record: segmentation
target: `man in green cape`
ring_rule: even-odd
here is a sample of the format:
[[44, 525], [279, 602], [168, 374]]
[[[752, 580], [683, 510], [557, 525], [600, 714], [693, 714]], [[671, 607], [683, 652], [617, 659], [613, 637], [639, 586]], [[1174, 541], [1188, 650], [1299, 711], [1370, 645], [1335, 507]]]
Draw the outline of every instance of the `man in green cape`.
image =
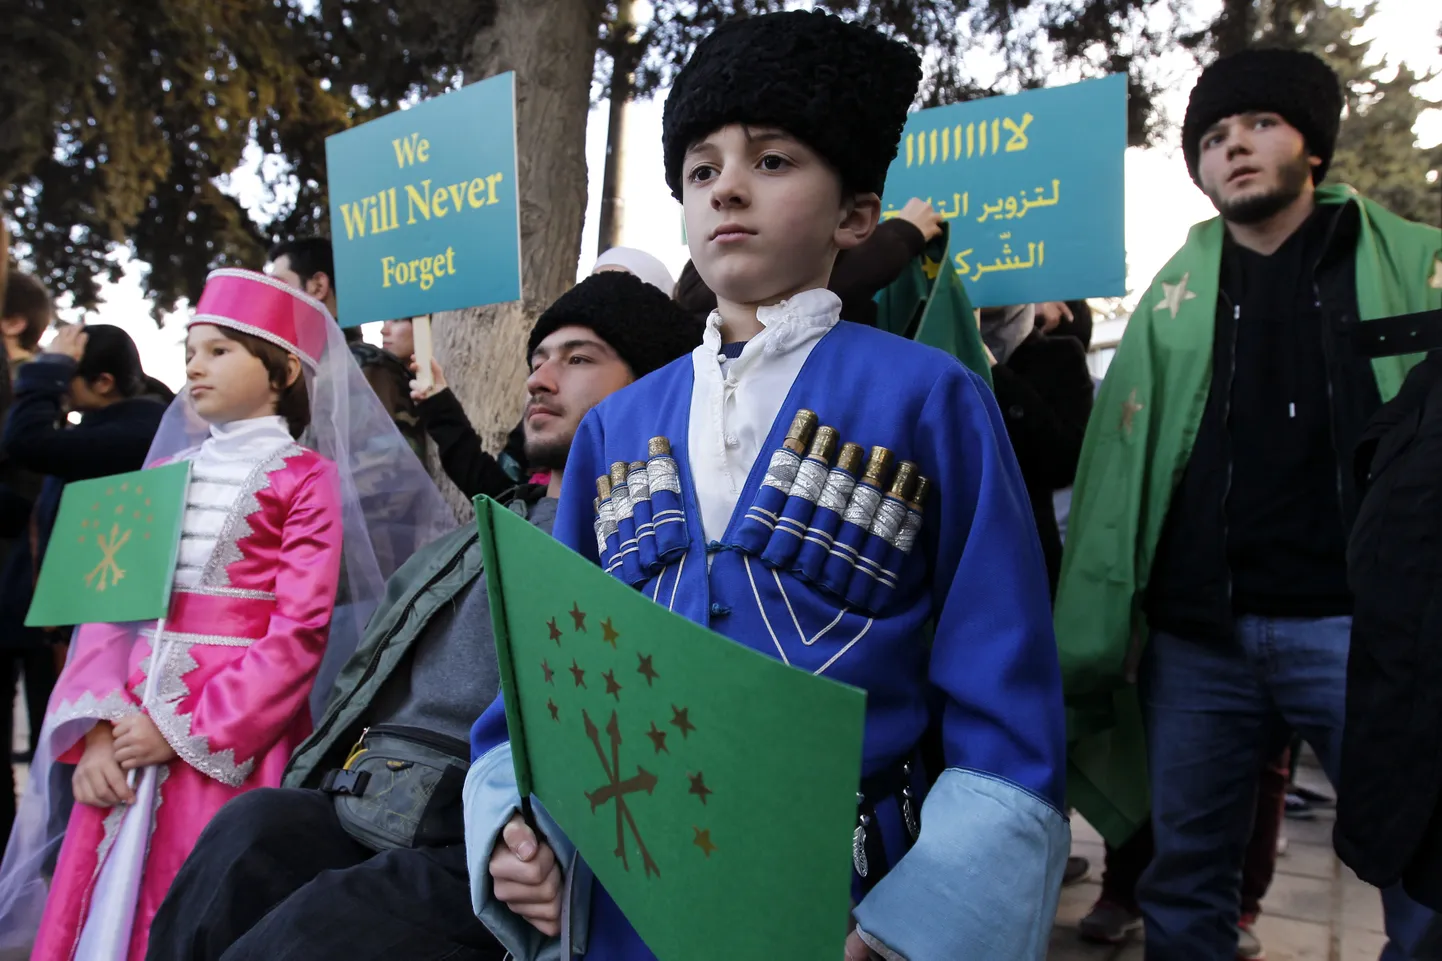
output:
[[[1140, 299], [1097, 401], [1082, 452], [1056, 609], [1056, 626], [1069, 706], [1069, 800], [1114, 846], [1124, 842], [1150, 813], [1157, 851], [1137, 891], [1149, 958], [1230, 961], [1238, 950], [1238, 883], [1261, 763], [1277, 753], [1291, 727], [1311, 742], [1330, 778], [1337, 779], [1351, 613], [1345, 561], [1346, 536], [1357, 506], [1350, 450], [1373, 411], [1396, 392], [1416, 356], [1366, 361], [1350, 350], [1351, 331], [1368, 320], [1437, 307], [1442, 301], [1442, 231], [1401, 219], [1347, 187], [1319, 187], [1331, 158], [1343, 103], [1338, 78], [1321, 60], [1301, 52], [1256, 49], [1227, 58], [1206, 69], [1191, 95], [1181, 138], [1189, 172], [1222, 216], [1198, 226]], [[1389, 942], [1383, 958], [1402, 957], [1430, 915], [1397, 891], [1384, 894]]]

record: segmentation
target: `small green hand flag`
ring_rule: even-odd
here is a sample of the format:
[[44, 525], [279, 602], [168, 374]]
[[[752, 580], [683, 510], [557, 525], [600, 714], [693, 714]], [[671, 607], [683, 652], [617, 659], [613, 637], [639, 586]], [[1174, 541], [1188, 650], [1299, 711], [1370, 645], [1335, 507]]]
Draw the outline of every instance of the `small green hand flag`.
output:
[[971, 302], [953, 264], [949, 243], [949, 227], [944, 226], [941, 235], [927, 243], [921, 255], [913, 259], [900, 276], [878, 294], [878, 328], [948, 352], [992, 386], [992, 374]]
[[792, 668], [726, 639], [654, 603], [489, 499], [475, 500], [520, 796], [535, 796], [560, 826], [660, 961], [692, 961], [700, 957], [838, 961], [846, 938], [865, 706], [863, 692]]
[[190, 467], [187, 461], [153, 469], [70, 483], [65, 487], [25, 625], [34, 627], [147, 620], [162, 617], [166, 613], [176, 561]]

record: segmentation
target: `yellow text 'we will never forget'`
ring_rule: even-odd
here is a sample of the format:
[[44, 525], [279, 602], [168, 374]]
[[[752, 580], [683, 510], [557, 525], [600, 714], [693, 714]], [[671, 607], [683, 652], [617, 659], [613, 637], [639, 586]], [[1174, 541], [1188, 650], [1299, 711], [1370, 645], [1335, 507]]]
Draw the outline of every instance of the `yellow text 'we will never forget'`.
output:
[[[504, 178], [501, 172], [446, 183], [435, 184], [431, 178], [384, 189], [353, 202], [339, 204], [347, 240], [378, 235], [453, 215], [459, 215], [498, 203]], [[429, 290], [439, 279], [456, 274], [454, 247], [448, 246], [429, 255], [402, 260], [394, 256], [380, 256], [378, 266], [382, 273], [382, 286], [416, 284], [423, 290]], [[416, 132], [406, 137], [392, 141], [398, 167], [403, 170], [431, 160], [431, 143]]]

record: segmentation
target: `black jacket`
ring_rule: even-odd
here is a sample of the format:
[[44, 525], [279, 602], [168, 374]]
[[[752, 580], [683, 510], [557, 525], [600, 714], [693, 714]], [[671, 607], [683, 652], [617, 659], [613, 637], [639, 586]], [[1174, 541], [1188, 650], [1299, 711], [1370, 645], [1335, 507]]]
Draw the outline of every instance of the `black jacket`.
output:
[[1061, 564], [1062, 547], [1052, 493], [1073, 484], [1094, 395], [1094, 387], [1081, 343], [1074, 338], [1034, 335], [1019, 345], [1005, 363], [992, 368], [995, 395], [1028, 492], [1044, 554], [1051, 589], [1054, 596]]
[[[1144, 605], [1151, 628], [1191, 637], [1224, 639], [1232, 637], [1234, 613], [1225, 506], [1231, 479], [1232, 453], [1228, 425], [1237, 328], [1228, 296], [1218, 296], [1210, 389], [1192, 452], [1172, 499], [1152, 568]], [[1354, 255], [1360, 221], [1355, 205], [1344, 205], [1333, 215], [1320, 258], [1312, 273], [1322, 317], [1322, 344], [1331, 396], [1331, 431], [1337, 466], [1337, 481], [1344, 534], [1357, 513], [1359, 495], [1349, 470], [1342, 469], [1368, 422], [1381, 403], [1370, 361], [1351, 350], [1350, 340], [1358, 322]]]
[[525, 481], [522, 426], [518, 425], [509, 435], [507, 445], [498, 459], [486, 452], [479, 437], [472, 426], [459, 399], [449, 388], [439, 391], [420, 403], [417, 408], [421, 422], [435, 444], [443, 470], [468, 499], [483, 494], [496, 499]]
[[43, 557], [65, 483], [141, 469], [166, 407], [151, 397], [136, 397], [84, 415], [79, 426], [66, 425], [63, 404], [76, 364], [67, 357], [44, 354], [17, 370], [14, 397], [3, 429], [3, 448], [12, 464], [47, 476], [33, 510], [33, 537], [22, 537], [0, 576], [0, 647], [21, 648], [43, 643], [45, 634], [23, 627], [39, 565]]
[[1383, 888], [1400, 880], [1410, 896], [1435, 910], [1442, 910], [1442, 755], [1436, 747], [1442, 740], [1442, 351], [1433, 351], [1408, 377], [1397, 397], [1381, 409], [1358, 446], [1356, 481], [1367, 488], [1350, 540], [1348, 560], [1354, 607], [1335, 842], [1339, 855], [1363, 880]]

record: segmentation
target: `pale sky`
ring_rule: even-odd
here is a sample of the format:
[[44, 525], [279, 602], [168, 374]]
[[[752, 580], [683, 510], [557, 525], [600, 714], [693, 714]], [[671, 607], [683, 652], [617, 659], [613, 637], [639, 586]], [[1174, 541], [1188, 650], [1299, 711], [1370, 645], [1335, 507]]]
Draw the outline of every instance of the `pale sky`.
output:
[[[1178, 148], [1178, 127], [1197, 71], [1181, 53], [1168, 68], [1175, 76], [1163, 105], [1174, 124], [1161, 148], [1127, 150], [1125, 231], [1128, 254], [1128, 287], [1133, 291], [1144, 287], [1183, 242], [1190, 226], [1215, 214], [1209, 202], [1191, 182]], [[661, 97], [629, 106], [622, 194], [625, 205], [622, 244], [651, 251], [677, 276], [688, 258], [682, 239], [681, 210], [665, 188], [660, 143]], [[127, 264], [127, 277], [119, 284], [102, 286], [104, 304], [86, 320], [121, 325], [135, 338], [148, 372], [177, 388], [183, 383], [183, 310], [169, 316], [163, 328], [156, 327], [140, 288], [135, 266]], [[1374, 56], [1383, 55], [1393, 65], [1403, 60], [1419, 73], [1433, 70], [1440, 75], [1420, 91], [1431, 100], [1442, 100], [1442, 55], [1439, 51], [1438, 6], [1433, 0], [1382, 0], [1368, 27]], [[592, 110], [587, 127], [587, 158], [590, 190], [577, 277], [585, 275], [594, 260], [607, 119], [606, 105]], [[1414, 129], [1423, 145], [1442, 143], [1442, 109], [1427, 111]], [[367, 339], [379, 343], [378, 325], [368, 325]], [[1198, 1], [1199, 14], [1207, 15], [1215, 0]]]

